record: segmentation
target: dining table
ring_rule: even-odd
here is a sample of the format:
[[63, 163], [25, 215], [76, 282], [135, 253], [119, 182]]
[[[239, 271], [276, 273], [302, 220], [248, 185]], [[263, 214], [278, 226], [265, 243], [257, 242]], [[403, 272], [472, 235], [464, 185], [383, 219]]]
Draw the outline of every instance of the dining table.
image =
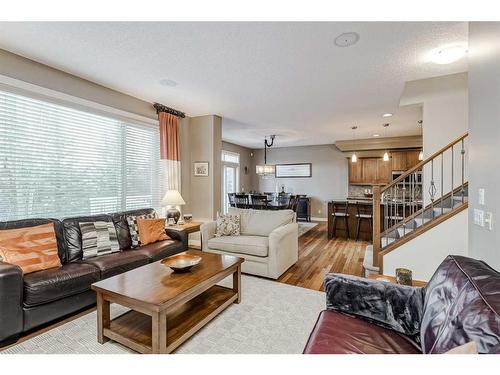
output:
[[[263, 208], [265, 209], [272, 210], [280, 210], [287, 209], [289, 205], [289, 196], [282, 197], [276, 196], [272, 196], [274, 197], [270, 197], [267, 201], [267, 208]], [[253, 194], [248, 194], [248, 204], [243, 204], [241, 203], [237, 204], [237, 207], [242, 208], [252, 208], [252, 203], [251, 195]]]

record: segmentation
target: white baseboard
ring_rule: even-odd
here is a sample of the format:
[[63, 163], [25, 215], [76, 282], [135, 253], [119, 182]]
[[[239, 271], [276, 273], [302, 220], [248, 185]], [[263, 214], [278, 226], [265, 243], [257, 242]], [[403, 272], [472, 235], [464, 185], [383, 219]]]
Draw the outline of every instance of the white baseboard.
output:
[[311, 221], [327, 222], [327, 218], [313, 217], [311, 217]]

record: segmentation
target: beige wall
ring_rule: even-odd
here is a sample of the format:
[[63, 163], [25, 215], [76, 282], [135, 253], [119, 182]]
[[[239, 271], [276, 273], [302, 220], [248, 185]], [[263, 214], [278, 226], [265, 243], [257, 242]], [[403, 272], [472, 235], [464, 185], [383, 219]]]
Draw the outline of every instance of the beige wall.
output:
[[[500, 43], [500, 22], [470, 22], [469, 27], [469, 96], [470, 146], [469, 151], [470, 173], [469, 198], [469, 243], [470, 255], [475, 258], [483, 260], [498, 271], [500, 271], [500, 196], [498, 192], [500, 184], [500, 160], [499, 156], [500, 138]], [[473, 216], [474, 208], [493, 213], [493, 227], [490, 231], [485, 227], [478, 226], [473, 223]], [[478, 188], [485, 188], [485, 200], [484, 205], [478, 202]]]
[[254, 153], [251, 149], [241, 146], [227, 142], [222, 141], [222, 150], [238, 153], [240, 156], [240, 171], [239, 176], [240, 186], [238, 190], [248, 192], [255, 189], [253, 183], [253, 176], [255, 173], [255, 166], [254, 159], [251, 155]]
[[36, 62], [4, 50], [0, 49], [0, 75], [20, 80], [32, 84], [87, 100], [128, 112], [153, 119], [157, 119], [156, 113], [151, 103], [111, 89], [51, 67]]
[[[283, 184], [285, 185], [285, 191], [295, 194], [307, 194], [312, 200], [311, 217], [323, 218], [327, 218], [327, 201], [334, 199], [346, 199], [348, 188], [348, 163], [342, 152], [337, 149], [335, 145], [321, 145], [319, 146], [309, 146], [278, 148], [274, 148], [268, 149], [267, 159], [269, 163], [312, 163], [312, 178], [274, 178], [264, 179], [257, 176], [254, 169], [252, 175], [254, 180], [253, 185], [258, 190], [267, 192], [274, 191]], [[263, 149], [254, 151], [255, 164], [263, 163]]]
[[[182, 194], [187, 203], [183, 210], [184, 213], [192, 213], [195, 220], [208, 221], [214, 219], [221, 206], [221, 151], [222, 147], [221, 134], [221, 117], [213, 115], [193, 117], [181, 124], [182, 190]], [[196, 161], [209, 161], [209, 177], [195, 177], [193, 171], [193, 163]]]

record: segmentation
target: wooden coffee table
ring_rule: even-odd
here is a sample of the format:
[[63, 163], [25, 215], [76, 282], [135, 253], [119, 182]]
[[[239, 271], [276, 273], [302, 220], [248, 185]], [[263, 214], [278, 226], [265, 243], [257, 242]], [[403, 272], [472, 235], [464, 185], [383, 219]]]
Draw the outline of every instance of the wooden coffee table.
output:
[[[102, 344], [111, 339], [140, 353], [170, 353], [225, 309], [233, 303], [239, 303], [241, 299], [241, 265], [244, 259], [232, 256], [213, 254], [190, 249], [186, 253], [203, 257], [202, 261], [188, 273], [176, 273], [159, 262], [155, 262], [93, 284], [91, 288], [97, 292], [97, 316], [98, 342]], [[110, 303], [115, 303], [128, 307], [130, 311], [112, 320], [110, 318]], [[227, 288], [214, 284], [233, 274], [233, 288]]]

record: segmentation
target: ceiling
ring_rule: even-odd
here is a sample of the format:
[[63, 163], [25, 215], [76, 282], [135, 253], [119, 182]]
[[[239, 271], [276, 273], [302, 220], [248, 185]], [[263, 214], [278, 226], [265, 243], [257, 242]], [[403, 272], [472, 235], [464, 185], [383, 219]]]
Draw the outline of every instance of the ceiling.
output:
[[[416, 123], [421, 117], [421, 107], [398, 107], [399, 99], [406, 81], [467, 71], [467, 59], [446, 65], [438, 65], [428, 61], [428, 53], [433, 49], [455, 43], [467, 44], [467, 22], [370, 22], [348, 23], [343, 22], [257, 23], [181, 23], [169, 22], [147, 23], [51, 23], [12, 23], [0, 22], [0, 47], [7, 50], [145, 100], [157, 101], [185, 112], [190, 116], [217, 114], [223, 117], [223, 139], [252, 148], [263, 147], [263, 136], [277, 133], [276, 146], [327, 144], [353, 137], [350, 127], [357, 124], [356, 138], [371, 137], [374, 132], [384, 135], [382, 113], [393, 113], [386, 136], [416, 135], [422, 132]], [[336, 47], [333, 42], [336, 36], [350, 30], [360, 34], [360, 42], [350, 47]], [[174, 80], [177, 86], [161, 85], [160, 80]]]

